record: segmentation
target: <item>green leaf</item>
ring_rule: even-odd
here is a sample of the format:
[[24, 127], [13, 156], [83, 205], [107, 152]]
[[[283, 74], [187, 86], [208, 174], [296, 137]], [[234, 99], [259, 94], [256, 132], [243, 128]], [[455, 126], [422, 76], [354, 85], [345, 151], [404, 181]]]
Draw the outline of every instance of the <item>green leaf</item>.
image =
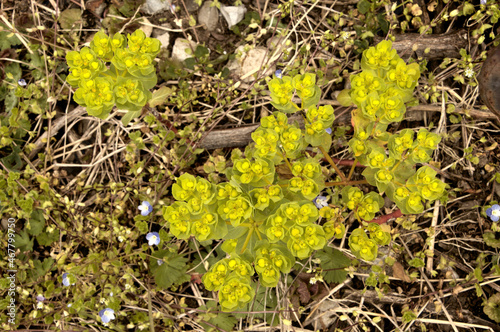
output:
[[269, 325], [276, 326], [279, 322], [279, 315], [273, 314], [273, 312], [278, 304], [276, 296], [276, 292], [269, 291], [269, 288], [265, 287], [259, 287], [256, 292], [254, 301], [252, 305], [252, 310], [256, 312], [263, 312], [254, 316], [256, 317], [263, 318]]
[[31, 213], [31, 217], [29, 221], [30, 229], [28, 229], [28, 233], [35, 236], [39, 235], [42, 231], [45, 225], [45, 220], [43, 214], [41, 210], [36, 210]]
[[14, 145], [12, 145], [12, 153], [4, 158], [0, 158], [0, 159], [6, 168], [10, 171], [17, 171], [21, 170], [24, 164], [20, 156], [21, 151], [19, 147]]
[[61, 12], [61, 13], [59, 17], [59, 22], [62, 28], [65, 29], [72, 29], [74, 25], [82, 21], [82, 13], [81, 9], [78, 9], [74, 8], [72, 9], [67, 9]]
[[315, 133], [314, 135], [310, 135], [306, 132], [304, 136], [306, 142], [311, 145], [314, 146], [321, 146], [327, 150], [328, 151], [332, 143], [332, 139], [330, 133], [329, 135], [326, 131], [320, 134]]
[[[6, 65], [4, 71], [7, 75], [5, 80], [14, 84], [17, 85], [18, 80], [22, 77], [22, 71], [19, 63], [13, 62]], [[18, 98], [15, 94], [16, 89], [12, 89], [6, 94], [4, 103], [5, 107], [5, 112], [9, 112], [16, 106], [18, 102]]]
[[133, 119], [140, 116], [141, 112], [142, 111], [128, 111], [122, 118], [122, 123], [124, 126], [128, 126], [128, 125], [132, 119]]
[[4, 30], [0, 32], [0, 51], [2, 51], [16, 45], [20, 45], [22, 42], [18, 39], [16, 35], [7, 30], [6, 31], [6, 26], [2, 24], [0, 24], [0, 25]]
[[353, 105], [353, 102], [350, 96], [350, 89], [345, 89], [341, 91], [337, 97], [337, 101], [343, 106], [347, 107]]
[[36, 239], [39, 245], [46, 246], [50, 246], [51, 244], [59, 239], [59, 229], [58, 231], [57, 229], [52, 232], [53, 233], [43, 232], [37, 236], [36, 235]]
[[379, 172], [379, 168], [366, 167], [362, 174], [368, 182], [370, 185], [375, 186], [377, 185], [377, 180], [376, 182], [375, 175], [378, 170]]
[[421, 268], [425, 266], [425, 264], [423, 260], [419, 258], [415, 258], [409, 261], [408, 262], [410, 266], [418, 268]]
[[195, 50], [194, 54], [196, 58], [201, 58], [208, 55], [209, 54], [209, 50], [205, 47], [200, 45], [198, 45]]
[[321, 260], [321, 268], [325, 271], [324, 276], [324, 280], [328, 282], [332, 282], [339, 283], [343, 282], [347, 276], [347, 271], [343, 270], [350, 265], [351, 261], [346, 257], [338, 250], [327, 247], [323, 250], [317, 251], [315, 256]]
[[144, 221], [140, 220], [136, 220], [135, 226], [139, 231], [142, 234], [146, 234], [148, 231], [148, 224]]
[[208, 301], [206, 305], [198, 308], [202, 310], [207, 310], [207, 313], [201, 316], [204, 320], [211, 324], [210, 326], [201, 322], [200, 323], [203, 327], [205, 331], [217, 331], [217, 328], [227, 331], [232, 331], [234, 327], [238, 321], [234, 315], [227, 313], [223, 313], [219, 312], [215, 313], [211, 313], [210, 310], [218, 311], [217, 306], [217, 301]]
[[410, 161], [406, 160], [398, 165], [393, 171], [396, 180], [399, 182], [405, 183], [407, 180], [409, 178], [415, 174], [415, 171], [414, 166]]
[[52, 266], [54, 263], [54, 259], [53, 259], [49, 257], [44, 259], [43, 263], [39, 260], [34, 260], [33, 262], [34, 266], [34, 270], [30, 271], [31, 275], [34, 279], [38, 278], [38, 277], [46, 275], [50, 270]]
[[32, 198], [27, 198], [29, 199], [21, 199], [17, 200], [17, 203], [21, 210], [29, 214], [31, 214], [33, 209], [33, 204], [34, 202]]
[[483, 305], [484, 305], [483, 310], [486, 315], [491, 319], [498, 323], [500, 323], [500, 293], [497, 293], [490, 297]]
[[[172, 253], [167, 250], [161, 250], [154, 253], [152, 258], [150, 260], [150, 267], [154, 276], [156, 284], [160, 287], [166, 289], [175, 284], [180, 284], [189, 280], [189, 275], [186, 274], [187, 268], [186, 262], [187, 264], [188, 259], [176, 253]], [[159, 265], [157, 260], [163, 260], [163, 264]]]
[[164, 86], [154, 91], [152, 95], [152, 99], [148, 102], [150, 107], [155, 107], [163, 104], [167, 98], [173, 94], [173, 93], [172, 89]]
[[360, 12], [360, 13], [365, 14], [370, 10], [371, 5], [369, 1], [365, 0], [358, 1], [357, 8]]
[[21, 250], [21, 252], [28, 251], [32, 251], [33, 247], [34, 239], [30, 237], [26, 231], [27, 230], [22, 230], [17, 234], [15, 236], [15, 246]]
[[317, 86], [315, 86], [314, 89], [315, 91], [313, 95], [309, 98], [304, 99], [302, 100], [303, 104], [304, 105], [302, 105], [304, 109], [307, 109], [312, 106], [316, 106], [318, 103], [320, 99], [321, 95], [321, 89]]

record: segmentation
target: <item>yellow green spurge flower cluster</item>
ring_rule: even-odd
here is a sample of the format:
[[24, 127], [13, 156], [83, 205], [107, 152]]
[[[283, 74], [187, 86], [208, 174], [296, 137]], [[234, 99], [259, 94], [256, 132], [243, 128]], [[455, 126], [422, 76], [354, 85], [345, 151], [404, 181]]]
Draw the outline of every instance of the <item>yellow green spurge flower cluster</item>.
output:
[[356, 257], [370, 261], [376, 259], [378, 251], [378, 246], [385, 245], [389, 244], [391, 238], [389, 233], [383, 230], [381, 226], [375, 223], [369, 223], [366, 229], [360, 228], [355, 229], [351, 234], [349, 238], [349, 246], [352, 252]]
[[[421, 213], [424, 209], [426, 200], [431, 202], [442, 197], [445, 193], [445, 184], [440, 180], [435, 178], [436, 172], [426, 166], [416, 172], [416, 165], [429, 162], [432, 158], [432, 154], [441, 140], [440, 136], [422, 127], [417, 133], [410, 129], [405, 129], [393, 135], [387, 131], [389, 124], [401, 121], [404, 117], [406, 110], [406, 103], [415, 101], [412, 96], [420, 75], [420, 69], [417, 63], [406, 64], [397, 54], [390, 41], [382, 41], [377, 45], [368, 49], [363, 52], [361, 64], [362, 72], [351, 76], [351, 89], [342, 91], [338, 99], [344, 105], [356, 105], [352, 118], [355, 134], [348, 144], [359, 163], [368, 167], [362, 172], [369, 184], [377, 187], [380, 193], [385, 192], [404, 214]], [[427, 183], [419, 185], [415, 183], [415, 176], [425, 173]], [[369, 220], [360, 215], [358, 210], [354, 212], [362, 219]]]
[[[320, 92], [314, 73], [275, 77], [268, 81], [272, 104], [279, 110], [261, 119], [261, 125], [252, 135], [253, 142], [243, 151], [233, 150], [231, 167], [226, 170], [227, 181], [216, 184], [187, 173], [178, 177], [171, 190], [176, 202], [163, 208], [164, 223], [177, 238], [186, 240], [192, 237], [199, 241], [222, 240], [221, 248], [224, 253], [208, 270], [202, 278], [207, 290], [218, 292], [219, 302], [223, 311], [245, 310], [254, 297], [257, 281], [264, 287], [275, 287], [283, 274], [289, 273], [297, 260], [308, 259], [315, 251], [323, 248], [332, 239], [343, 239], [346, 235], [346, 220], [351, 209], [360, 226], [349, 235], [349, 246], [356, 257], [367, 260], [375, 260], [379, 246], [388, 245], [391, 240], [390, 228], [371, 222], [384, 205], [384, 192], [406, 213], [421, 213], [426, 199], [431, 201], [441, 197], [445, 187], [430, 167], [421, 167], [417, 172], [414, 168], [415, 164], [429, 161], [439, 142], [439, 136], [424, 129], [420, 130], [417, 135], [411, 130], [404, 130], [396, 134], [387, 133], [388, 124], [404, 117], [405, 103], [409, 101], [419, 75], [418, 66], [402, 64], [389, 42], [385, 42], [365, 52], [362, 62], [363, 72], [353, 78], [353, 89], [344, 93], [344, 97], [357, 103], [358, 108], [354, 115], [355, 137], [351, 142], [352, 153], [367, 168], [363, 173], [370, 184], [380, 190], [367, 193], [351, 183], [338, 169], [329, 156], [330, 164], [341, 177], [333, 182], [326, 182], [325, 171], [321, 164], [322, 153], [325, 158], [332, 143], [330, 128], [335, 118], [333, 107], [319, 104]], [[340, 193], [342, 198], [329, 204], [327, 198], [319, 195], [325, 186], [344, 186]], [[299, 112], [303, 116], [304, 126], [290, 122], [286, 113]], [[301, 99], [300, 107], [293, 99], [295, 95]]]
[[141, 110], [152, 97], [150, 90], [157, 84], [157, 78], [153, 60], [160, 50], [160, 43], [158, 39], [146, 37], [142, 30], [136, 30], [133, 34], [128, 34], [126, 38], [118, 33], [111, 37], [100, 31], [96, 34], [88, 47], [83, 47], [79, 52], [71, 51], [67, 53], [66, 58], [70, 71], [67, 80], [70, 85], [77, 88], [74, 97], [75, 101], [82, 106], [86, 107], [87, 113], [105, 120], [115, 105], [120, 109], [129, 111], [121, 120], [126, 124], [133, 118], [138, 116]]
[[274, 102], [290, 106], [292, 97], [296, 92], [303, 100], [301, 107], [294, 103], [290, 111], [303, 110], [307, 127], [312, 130], [302, 130], [297, 123], [289, 123], [286, 114], [279, 111], [261, 119], [261, 127], [252, 134], [253, 143], [242, 153], [233, 153], [232, 166], [226, 170], [227, 182], [213, 184], [202, 178], [185, 173], [178, 177], [172, 187], [172, 194], [176, 201], [163, 209], [163, 216], [172, 234], [181, 240], [193, 237], [199, 241], [224, 240], [220, 248], [228, 255], [214, 264], [202, 278], [207, 290], [217, 291], [222, 310], [231, 311], [244, 308], [254, 297], [256, 286], [255, 273], [260, 284], [267, 287], [276, 287], [283, 273], [289, 273], [297, 259], [305, 259], [311, 256], [314, 250], [322, 249], [330, 238], [341, 238], [346, 233], [340, 208], [327, 212], [323, 208], [322, 221], [324, 225], [319, 224], [320, 211], [313, 201], [325, 187], [325, 177], [320, 164], [320, 155], [312, 156], [305, 150], [309, 145], [330, 147], [331, 137], [326, 131], [335, 120], [332, 106], [317, 106], [320, 92], [313, 74], [271, 79], [268, 85], [276, 87]]

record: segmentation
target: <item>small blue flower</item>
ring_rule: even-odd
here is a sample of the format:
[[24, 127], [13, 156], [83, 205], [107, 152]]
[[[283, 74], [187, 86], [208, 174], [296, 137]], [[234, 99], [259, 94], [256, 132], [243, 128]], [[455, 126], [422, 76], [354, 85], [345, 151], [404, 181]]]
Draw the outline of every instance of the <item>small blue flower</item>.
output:
[[326, 128], [325, 130], [330, 136], [332, 133], [332, 129], [330, 128]]
[[275, 76], [280, 79], [282, 78], [282, 71], [283, 70], [279, 69], [275, 71]]
[[99, 313], [99, 315], [103, 323], [109, 323], [110, 321], [115, 319], [114, 310], [109, 308], [108, 308], [101, 310]]
[[143, 201], [141, 205], [138, 207], [141, 212], [142, 217], [143, 216], [146, 216], [150, 214], [153, 210], [153, 208], [149, 202], [147, 201]]
[[495, 222], [499, 221], [500, 217], [500, 205], [496, 204], [486, 210], [486, 213], [489, 218], [494, 222]]
[[159, 233], [155, 232], [151, 232], [146, 235], [146, 239], [150, 242], [149, 243], [150, 246], [157, 245], [160, 243], [160, 237]]
[[328, 206], [328, 201], [327, 197], [320, 195], [313, 199], [313, 202], [318, 209], [320, 209], [324, 207]]
[[164, 263], [163, 260], [158, 259], [157, 262], [158, 266], [160, 266]]
[[62, 277], [62, 281], [64, 286], [76, 285], [74, 284], [76, 283], [71, 284], [69, 279], [69, 275], [68, 273], [64, 273]]
[[26, 81], [23, 79], [19, 79], [18, 81], [18, 85], [23, 87], [27, 85]]
[[486, 5], [487, 1], [488, 0], [480, 0], [480, 4], [482, 5]]
[[39, 302], [43, 302], [45, 299], [43, 295], [38, 295], [36, 298], [37, 301]]

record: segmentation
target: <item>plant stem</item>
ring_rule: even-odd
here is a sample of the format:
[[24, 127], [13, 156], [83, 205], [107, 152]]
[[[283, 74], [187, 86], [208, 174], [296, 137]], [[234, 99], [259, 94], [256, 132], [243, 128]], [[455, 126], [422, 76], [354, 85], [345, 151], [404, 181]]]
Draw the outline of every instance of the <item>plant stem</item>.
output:
[[[347, 180], [345, 176], [341, 170], [339, 169], [330, 156], [326, 150], [320, 145], [318, 147], [323, 154], [324, 156], [334, 169], [339, 176], [340, 176], [343, 181], [345, 181]], [[305, 122], [310, 124], [310, 121], [302, 114], [303, 117]]]
[[380, 225], [386, 223], [389, 219], [401, 217], [403, 215], [400, 209], [398, 209], [393, 212], [387, 215], [382, 216], [374, 219], [369, 222], [374, 222]]
[[248, 234], [246, 238], [241, 251], [240, 254], [243, 254], [244, 250], [245, 251], [248, 244], [253, 233], [254, 229], [255, 228], [251, 227], [250, 226]]
[[286, 153], [282, 150], [284, 149], [280, 149], [280, 152], [281, 156], [284, 160], [286, 164], [289, 168], [292, 173], [292, 166], [286, 156]]
[[321, 146], [318, 146], [318, 147], [325, 157], [330, 164], [343, 181], [347, 181], [347, 179], [343, 173], [337, 166], [329, 155], [327, 151]]
[[261, 239], [262, 241], [262, 237], [258, 228], [256, 226], [255, 229], [257, 235], [260, 241]]
[[352, 181], [344, 180], [346, 181], [334, 182], [325, 182], [325, 186], [327, 187], [338, 186], [357, 185], [362, 184], [368, 184], [368, 181], [366, 180], [362, 180]]
[[349, 173], [348, 176], [347, 180], [350, 181], [351, 178], [354, 172], [356, 166], [358, 162], [359, 161], [355, 160], [354, 161], [351, 168]]

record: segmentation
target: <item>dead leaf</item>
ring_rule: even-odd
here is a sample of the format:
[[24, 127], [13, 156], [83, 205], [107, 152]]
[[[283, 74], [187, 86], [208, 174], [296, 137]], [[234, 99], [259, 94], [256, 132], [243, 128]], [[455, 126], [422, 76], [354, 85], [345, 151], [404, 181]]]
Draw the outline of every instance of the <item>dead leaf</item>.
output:
[[427, 7], [427, 8], [429, 12], [433, 12], [435, 10], [437, 3], [436, 1], [432, 1]]
[[418, 4], [414, 4], [411, 8], [411, 11], [414, 16], [418, 16], [422, 15], [422, 11]]
[[399, 262], [395, 262], [392, 267], [393, 273], [393, 277], [397, 278], [405, 282], [411, 282], [411, 279], [405, 271], [403, 266]]
[[435, 311], [435, 313], [440, 313], [442, 309], [442, 305], [440, 301], [434, 301]]
[[496, 170], [496, 168], [488, 164], [487, 163], [484, 167], [484, 168], [488, 173], [492, 172]]
[[458, 286], [454, 287], [454, 288], [452, 292], [454, 296], [456, 296], [463, 291], [463, 287], [459, 286]]
[[276, 166], [276, 171], [280, 177], [281, 178], [286, 179], [290, 179], [294, 177], [294, 176], [287, 165], [284, 164]]
[[498, 143], [496, 142], [492, 142], [494, 143], [490, 146], [485, 148], [485, 151], [492, 151], [496, 149], [498, 145]]
[[306, 283], [300, 280], [297, 280], [298, 284], [297, 293], [299, 294], [300, 302], [304, 304], [308, 303], [310, 301], [311, 295], [308, 288]]

